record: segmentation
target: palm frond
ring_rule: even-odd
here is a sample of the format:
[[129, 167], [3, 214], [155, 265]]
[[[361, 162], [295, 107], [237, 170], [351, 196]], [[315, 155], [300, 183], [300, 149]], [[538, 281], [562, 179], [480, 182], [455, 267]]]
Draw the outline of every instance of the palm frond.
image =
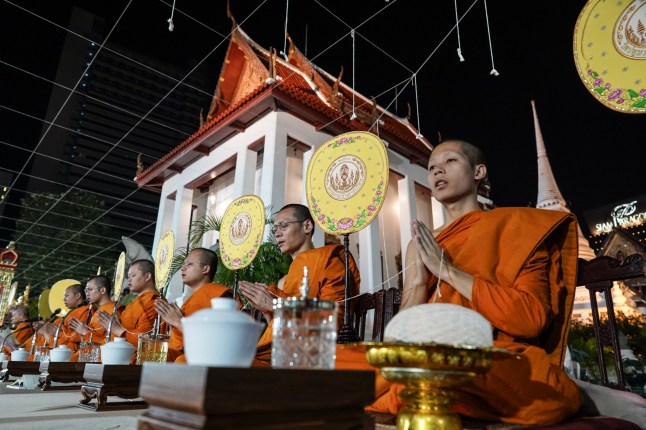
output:
[[218, 216], [212, 211], [201, 218], [192, 222], [190, 227], [189, 238], [189, 243], [191, 248], [199, 246], [204, 235], [209, 232], [214, 231], [219, 232], [222, 224], [222, 216]]

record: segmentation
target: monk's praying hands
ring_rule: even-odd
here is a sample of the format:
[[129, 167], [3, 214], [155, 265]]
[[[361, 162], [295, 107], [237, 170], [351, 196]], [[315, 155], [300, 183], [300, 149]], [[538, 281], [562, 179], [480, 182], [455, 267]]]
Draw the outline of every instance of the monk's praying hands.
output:
[[266, 318], [268, 314], [273, 314], [273, 297], [267, 289], [267, 285], [260, 283], [254, 283], [246, 281], [240, 281], [238, 286], [242, 294], [251, 302], [255, 309], [260, 310]]
[[90, 333], [90, 329], [87, 325], [77, 318], [73, 318], [69, 321], [69, 325], [71, 329], [82, 336], [87, 334]]
[[111, 334], [112, 334], [116, 337], [121, 337], [125, 330], [116, 316], [113, 320], [112, 319], [112, 315], [102, 310], [98, 310], [96, 314], [99, 321], [104, 328], [108, 329], [111, 319], [112, 321]]
[[170, 303], [164, 299], [162, 298], [155, 301], [155, 308], [157, 312], [164, 321], [168, 324], [175, 328], [181, 328], [181, 320], [184, 316], [181, 311], [179, 307], [174, 303]]

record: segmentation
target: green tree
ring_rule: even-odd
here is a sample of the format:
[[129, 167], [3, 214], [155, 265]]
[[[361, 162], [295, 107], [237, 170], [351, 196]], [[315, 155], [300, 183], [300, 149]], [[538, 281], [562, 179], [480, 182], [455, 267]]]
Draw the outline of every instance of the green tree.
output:
[[16, 248], [21, 256], [14, 279], [21, 285], [31, 284], [33, 293], [37, 294], [50, 287], [57, 281], [63, 279], [75, 279], [81, 281], [96, 273], [99, 267], [111, 268], [118, 257], [118, 251], [111, 249], [115, 242], [102, 202], [95, 195], [78, 190], [70, 192], [65, 195], [48, 193], [34, 194], [21, 200], [22, 209], [13, 238], [16, 242]]
[[[646, 360], [646, 319], [643, 315], [635, 316], [627, 316], [619, 311], [616, 316], [617, 330], [626, 335], [630, 347], [637, 359], [623, 359], [622, 368], [628, 382], [637, 392], [646, 382], [645, 368]], [[573, 360], [579, 363], [586, 373], [586, 379], [594, 383], [600, 383], [600, 376], [598, 362], [598, 350], [596, 342], [594, 325], [573, 320], [571, 324], [568, 341]], [[615, 359], [611, 346], [603, 346], [603, 353], [609, 372], [609, 379], [617, 379], [614, 373]], [[600, 324], [602, 330], [607, 330], [608, 317], [601, 317]]]

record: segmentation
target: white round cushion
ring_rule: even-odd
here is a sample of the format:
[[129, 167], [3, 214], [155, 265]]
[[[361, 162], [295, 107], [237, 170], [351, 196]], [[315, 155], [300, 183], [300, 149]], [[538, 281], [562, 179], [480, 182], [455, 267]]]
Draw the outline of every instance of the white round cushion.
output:
[[384, 341], [397, 341], [409, 343], [434, 343], [450, 345], [468, 345], [478, 347], [493, 347], [493, 338], [491, 325], [482, 315], [475, 311], [458, 305], [443, 303], [432, 303], [419, 305], [405, 309], [396, 314], [386, 327], [384, 337]]

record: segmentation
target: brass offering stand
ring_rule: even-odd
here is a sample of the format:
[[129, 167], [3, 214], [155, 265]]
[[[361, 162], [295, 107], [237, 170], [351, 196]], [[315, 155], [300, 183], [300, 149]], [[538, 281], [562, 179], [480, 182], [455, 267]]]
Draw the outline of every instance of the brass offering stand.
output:
[[52, 362], [50, 361], [41, 363], [39, 368], [40, 372], [39, 381], [39, 386], [43, 392], [56, 389], [78, 389], [78, 386], [62, 386], [52, 387], [51, 382], [68, 383], [86, 382], [83, 377], [86, 363], [82, 362]]
[[405, 385], [404, 389], [399, 394], [405, 405], [397, 416], [397, 430], [462, 430], [462, 424], [458, 415], [452, 411], [451, 406], [457, 396], [456, 389], [470, 384], [476, 376], [489, 371], [495, 355], [514, 356], [506, 350], [495, 348], [480, 348], [465, 345], [417, 344], [410, 344], [398, 342], [364, 342], [354, 347], [365, 348], [368, 363], [381, 370], [381, 375], [388, 381]]
[[[81, 388], [81, 393], [83, 398], [77, 406], [86, 409], [94, 411], [135, 409], [147, 408], [147, 404], [143, 401], [107, 402], [107, 396], [115, 396], [125, 399], [135, 399], [139, 397], [139, 386], [141, 375], [141, 366], [137, 365], [107, 365], [90, 363], [86, 363], [83, 377], [86, 382]], [[91, 401], [96, 398], [96, 402]]]

